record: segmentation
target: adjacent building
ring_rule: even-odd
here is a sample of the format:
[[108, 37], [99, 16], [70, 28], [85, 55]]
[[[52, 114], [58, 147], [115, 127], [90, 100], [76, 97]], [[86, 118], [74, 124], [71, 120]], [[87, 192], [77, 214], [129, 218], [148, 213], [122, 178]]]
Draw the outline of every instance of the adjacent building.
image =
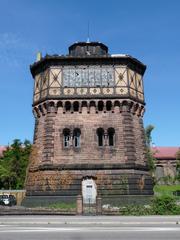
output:
[[155, 164], [156, 164], [155, 176], [156, 176], [157, 181], [160, 180], [165, 177], [170, 177], [174, 178], [176, 176], [177, 172], [176, 168], [177, 164], [176, 155], [179, 150], [180, 152], [180, 147], [154, 147], [153, 146], [152, 151], [156, 160]]

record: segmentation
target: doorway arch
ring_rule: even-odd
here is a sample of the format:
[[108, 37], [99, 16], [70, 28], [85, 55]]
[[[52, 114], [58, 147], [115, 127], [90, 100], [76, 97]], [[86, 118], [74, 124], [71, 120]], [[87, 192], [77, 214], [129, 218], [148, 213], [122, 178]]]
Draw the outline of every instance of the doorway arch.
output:
[[96, 203], [97, 191], [97, 187], [95, 181], [92, 177], [85, 177], [84, 179], [83, 177], [82, 184], [82, 193], [83, 203], [86, 204], [94, 204]]

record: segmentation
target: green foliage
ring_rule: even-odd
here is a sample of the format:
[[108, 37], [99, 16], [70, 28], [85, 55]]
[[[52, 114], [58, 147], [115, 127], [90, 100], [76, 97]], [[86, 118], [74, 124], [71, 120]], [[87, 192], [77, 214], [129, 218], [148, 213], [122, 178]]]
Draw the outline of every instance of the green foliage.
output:
[[156, 159], [154, 156], [154, 153], [150, 150], [152, 149], [147, 148], [146, 151], [146, 155], [148, 166], [151, 172], [151, 173], [153, 177], [154, 172], [156, 168], [156, 167], [155, 163]]
[[19, 139], [15, 139], [10, 147], [9, 146], [5, 152], [4, 152], [3, 156], [0, 160], [0, 189], [22, 189], [24, 186], [25, 176], [26, 174], [26, 170], [31, 149], [31, 143], [27, 140], [25, 140], [23, 144]]
[[121, 215], [137, 216], [152, 215], [179, 215], [180, 213], [180, 206], [176, 204], [176, 200], [174, 197], [166, 195], [161, 195], [163, 196], [154, 197], [150, 205], [128, 205], [120, 208], [119, 210]]
[[[179, 190], [180, 192], [180, 185], [155, 185], [154, 190], [153, 188], [155, 195], [160, 196], [164, 196], [162, 195], [167, 196], [173, 196], [173, 192], [177, 191]], [[178, 196], [177, 198], [179, 198]]]
[[152, 137], [151, 134], [154, 128], [154, 126], [153, 125], [149, 125], [145, 128], [145, 132], [146, 144], [149, 149], [150, 147], [150, 145], [152, 141]]
[[166, 215], [180, 214], [180, 206], [176, 205], [176, 201], [174, 197], [166, 195], [162, 195], [164, 196], [157, 197], [153, 199], [153, 203], [152, 204], [154, 213], [160, 215], [164, 215], [168, 214]]
[[157, 184], [162, 185], [171, 185], [171, 186], [176, 184], [177, 182], [178, 184], [178, 180], [176, 176], [175, 177], [173, 176], [166, 175], [168, 176], [164, 176], [158, 179]]
[[133, 204], [135, 205], [129, 205], [122, 207], [120, 207], [120, 214], [123, 215], [132, 215], [136, 216], [151, 215], [179, 215], [180, 213], [180, 206], [176, 204], [176, 201], [179, 201], [180, 196], [175, 196], [174, 197], [173, 192], [180, 190], [180, 185], [171, 185], [173, 186], [165, 185], [155, 185], [154, 190], [155, 195], [149, 205], [139, 205]]
[[154, 153], [152, 152], [150, 147], [151, 147], [152, 138], [151, 134], [154, 128], [154, 126], [153, 125], [149, 125], [145, 128], [145, 132], [146, 146], [146, 155], [148, 166], [150, 170], [153, 177], [154, 177], [154, 172], [156, 167], [155, 164], [155, 160], [156, 160], [154, 156]]
[[176, 176], [178, 181], [180, 181], [180, 148], [176, 154], [176, 166], [177, 176]]
[[124, 207], [119, 208], [121, 209], [120, 210], [121, 215], [132, 216], [132, 215], [135, 216], [141, 216], [152, 215], [153, 213], [153, 211], [152, 206], [148, 205], [128, 205]]
[[48, 208], [57, 209], [69, 210], [76, 209], [76, 203], [68, 203], [58, 202], [56, 203], [55, 203], [48, 205]]

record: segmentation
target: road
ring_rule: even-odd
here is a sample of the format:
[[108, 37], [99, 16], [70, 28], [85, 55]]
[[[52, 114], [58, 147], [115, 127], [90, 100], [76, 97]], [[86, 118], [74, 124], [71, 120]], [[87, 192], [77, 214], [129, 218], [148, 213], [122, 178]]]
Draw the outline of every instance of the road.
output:
[[135, 217], [103, 216], [0, 216], [0, 240], [40, 240], [89, 240], [116, 240], [118, 239], [127, 240], [131, 239], [136, 240], [180, 240], [180, 216], [166, 216]]

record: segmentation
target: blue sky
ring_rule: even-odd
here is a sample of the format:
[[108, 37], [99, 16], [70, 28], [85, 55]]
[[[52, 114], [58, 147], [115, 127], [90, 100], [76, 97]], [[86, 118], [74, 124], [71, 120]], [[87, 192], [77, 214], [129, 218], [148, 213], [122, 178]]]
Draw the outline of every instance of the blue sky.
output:
[[0, 0], [0, 7], [1, 11], [0, 18], [0, 94], [1, 109], [0, 128], [0, 145], [10, 144], [15, 138], [32, 140], [33, 134], [34, 122], [31, 105], [32, 104], [33, 82], [29, 69], [29, 65], [35, 61], [37, 51], [41, 51], [43, 55], [47, 54], [66, 54], [68, 46], [76, 41], [87, 41], [88, 23], [90, 21], [90, 40], [104, 42], [109, 48], [110, 53], [124, 53], [132, 55], [147, 65], [147, 69], [144, 78], [146, 105], [146, 112], [144, 118], [144, 125], [153, 124], [155, 128], [152, 136], [154, 144], [158, 146], [180, 146], [180, 79], [179, 75], [180, 67], [180, 0], [174, 0], [170, 1], [164, 0], [153, 0], [149, 1], [141, 0], [90, 0]]

